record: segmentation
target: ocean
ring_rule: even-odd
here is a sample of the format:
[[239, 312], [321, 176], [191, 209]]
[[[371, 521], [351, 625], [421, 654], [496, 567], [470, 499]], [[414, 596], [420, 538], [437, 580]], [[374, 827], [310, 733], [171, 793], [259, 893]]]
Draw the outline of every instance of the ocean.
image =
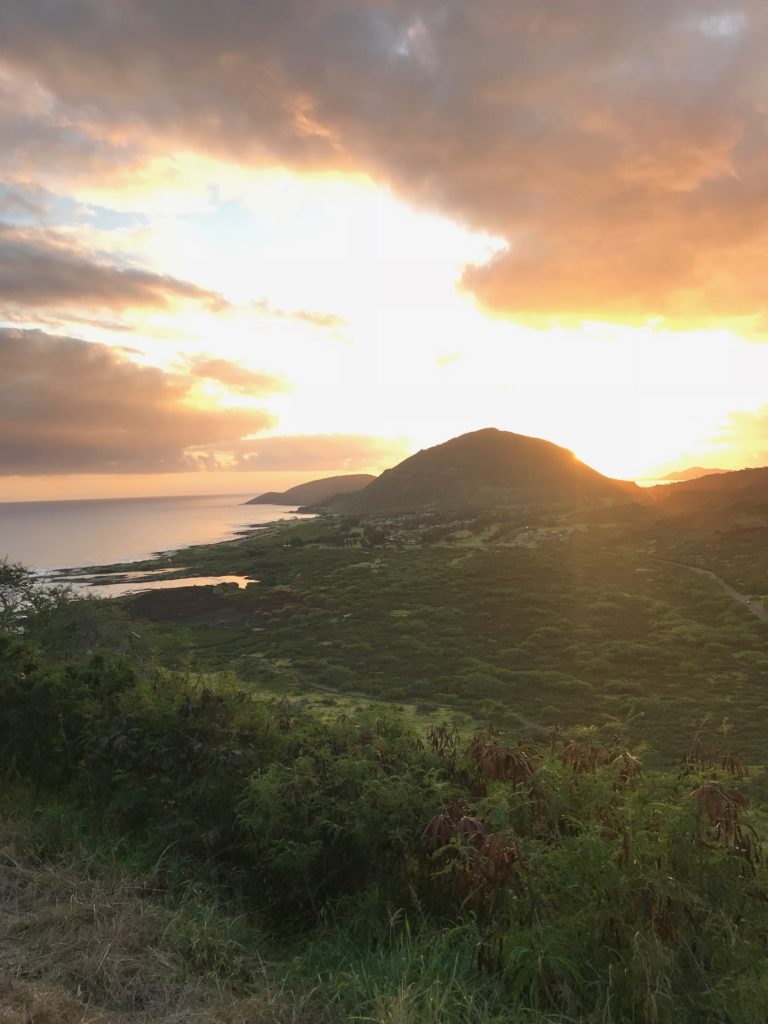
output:
[[143, 560], [158, 552], [174, 550], [191, 545], [217, 542], [231, 538], [247, 527], [295, 517], [294, 507], [267, 505], [244, 505], [251, 495], [228, 495], [24, 502], [0, 502], [0, 556], [40, 571]]

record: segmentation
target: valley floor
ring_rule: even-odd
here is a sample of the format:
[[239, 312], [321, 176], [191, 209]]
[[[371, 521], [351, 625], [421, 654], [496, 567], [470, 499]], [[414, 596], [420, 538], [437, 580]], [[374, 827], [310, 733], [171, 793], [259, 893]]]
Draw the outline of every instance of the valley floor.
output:
[[630, 722], [633, 740], [646, 743], [660, 763], [670, 763], [688, 744], [705, 714], [737, 733], [744, 758], [761, 763], [768, 729], [768, 615], [757, 592], [741, 586], [738, 574], [717, 563], [711, 571], [704, 560], [710, 550], [654, 522], [603, 523], [611, 509], [529, 510], [454, 519], [434, 515], [356, 519], [333, 518], [278, 528], [230, 543], [186, 550], [166, 562], [170, 576], [181, 566], [200, 575], [237, 575], [257, 581], [245, 587], [191, 588], [135, 595], [127, 606], [135, 620], [159, 631], [169, 652], [185, 649], [197, 671], [231, 671], [256, 688], [279, 689], [300, 703], [324, 692], [330, 702], [357, 696], [456, 720], [491, 721], [511, 729], [617, 721]]

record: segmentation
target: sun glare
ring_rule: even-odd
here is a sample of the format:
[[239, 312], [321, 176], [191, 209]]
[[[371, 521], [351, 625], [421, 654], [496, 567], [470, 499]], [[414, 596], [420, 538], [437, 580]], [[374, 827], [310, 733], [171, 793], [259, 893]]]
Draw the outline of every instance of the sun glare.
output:
[[[228, 389], [226, 383], [198, 383], [194, 391], [204, 403], [239, 408], [266, 404], [279, 421], [279, 434], [359, 432], [391, 437], [396, 414], [398, 435], [409, 437], [414, 449], [487, 425], [543, 437], [572, 448], [578, 456], [608, 474], [630, 478], [652, 475], [681, 458], [705, 458], [732, 409], [759, 409], [768, 362], [762, 349], [727, 331], [667, 331], [659, 320], [640, 328], [598, 323], [530, 327], [487, 316], [459, 286], [465, 267], [484, 263], [503, 248], [502, 240], [471, 232], [442, 217], [416, 211], [364, 177], [298, 175], [284, 171], [247, 175], [178, 159], [174, 171], [186, 185], [187, 199], [158, 224], [130, 237], [132, 247], [140, 240], [143, 259], [154, 269], [173, 266], [179, 277], [223, 296], [220, 308], [190, 306], [146, 312], [135, 319], [137, 349], [145, 360], [172, 371], [190, 357], [215, 355], [250, 370], [286, 377], [290, 390], [269, 396]], [[157, 199], [148, 173], [133, 201], [151, 210]], [[215, 172], [222, 174], [214, 193]]]
[[[413, 208], [363, 175], [304, 175], [280, 169], [255, 173], [187, 153], [148, 163], [129, 188], [119, 189], [123, 211], [138, 219], [107, 231], [112, 256], [189, 283], [209, 297], [191, 303], [179, 295], [165, 307], [125, 312], [122, 324], [131, 331], [129, 358], [182, 376], [195, 359], [220, 358], [246, 371], [282, 379], [287, 385], [268, 394], [219, 380], [191, 380], [186, 401], [204, 408], [267, 410], [280, 435], [351, 434], [406, 438], [414, 451], [461, 433], [489, 425], [554, 441], [606, 474], [626, 478], [650, 477], [683, 461], [729, 460], [718, 440], [733, 410], [756, 411], [764, 401], [763, 383], [768, 377], [768, 352], [730, 331], [669, 331], [659, 318], [640, 328], [597, 322], [574, 326], [540, 322], [535, 327], [486, 314], [460, 286], [467, 266], [481, 266], [505, 248], [504, 240], [471, 231], [444, 217]], [[79, 336], [109, 344], [114, 341], [111, 325], [95, 318], [78, 324]], [[117, 204], [116, 197], [85, 189], [81, 198]], [[175, 202], [164, 204], [170, 188]]]

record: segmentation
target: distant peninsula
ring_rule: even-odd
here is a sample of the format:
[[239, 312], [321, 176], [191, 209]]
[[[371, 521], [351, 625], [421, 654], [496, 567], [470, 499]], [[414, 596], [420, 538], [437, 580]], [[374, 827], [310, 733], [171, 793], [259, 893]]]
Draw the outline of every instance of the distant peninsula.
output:
[[721, 475], [729, 472], [728, 470], [695, 466], [682, 470], [672, 472], [657, 479], [676, 483], [698, 479], [706, 476], [717, 475]]
[[295, 486], [283, 492], [268, 492], [249, 500], [246, 504], [307, 505], [324, 501], [333, 495], [342, 494], [349, 494], [361, 490], [377, 478], [370, 474], [351, 474], [330, 477], [314, 480]]

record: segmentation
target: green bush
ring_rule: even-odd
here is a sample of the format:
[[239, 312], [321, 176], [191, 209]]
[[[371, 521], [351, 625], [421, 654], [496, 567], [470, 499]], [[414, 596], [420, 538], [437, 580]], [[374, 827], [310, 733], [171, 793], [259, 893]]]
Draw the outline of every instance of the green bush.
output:
[[[124, 837], [156, 862], [167, 886], [209, 885], [293, 943], [303, 970], [309, 972], [313, 946], [326, 951], [325, 984], [343, 1011], [394, 1020], [547, 1020], [647, 1024], [673, 1019], [685, 1024], [752, 1024], [767, 1019], [768, 892], [758, 844], [746, 807], [745, 768], [730, 751], [727, 728], [709, 753], [701, 734], [679, 772], [646, 772], [624, 743], [622, 727], [558, 732], [541, 741], [513, 741], [490, 729], [466, 740], [445, 724], [419, 738], [396, 713], [321, 718], [284, 700], [268, 703], [230, 678], [204, 683], [194, 675], [154, 668], [143, 658], [107, 649], [58, 662], [19, 626], [0, 634], [0, 753], [5, 777], [34, 787], [39, 800], [80, 808], [91, 827]], [[190, 918], [178, 924], [193, 959], [205, 971], [230, 961], [247, 927], [225, 935]], [[529, 674], [529, 684], [573, 686], [568, 675], [543, 671]]]

